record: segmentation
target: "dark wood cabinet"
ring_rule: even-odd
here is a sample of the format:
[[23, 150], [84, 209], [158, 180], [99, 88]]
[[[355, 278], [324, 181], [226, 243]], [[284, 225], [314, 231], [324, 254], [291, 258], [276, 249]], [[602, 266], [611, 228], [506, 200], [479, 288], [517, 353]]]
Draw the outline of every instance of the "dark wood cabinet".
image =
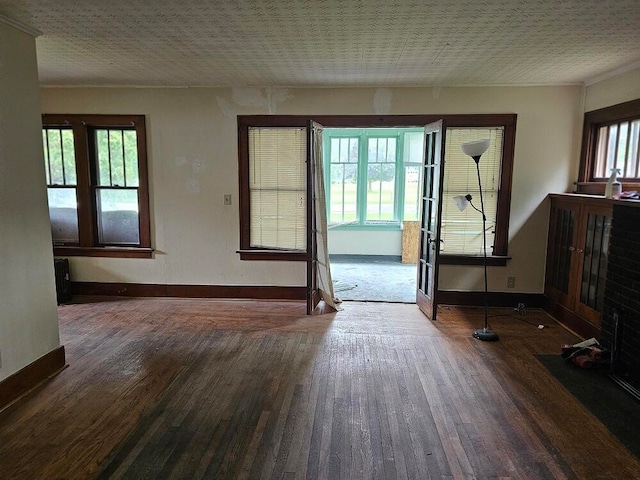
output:
[[612, 200], [584, 195], [558, 195], [550, 195], [551, 203], [545, 286], [545, 294], [548, 300], [550, 309], [561, 321], [574, 330], [586, 336], [595, 336], [599, 333], [603, 308], [613, 204]]

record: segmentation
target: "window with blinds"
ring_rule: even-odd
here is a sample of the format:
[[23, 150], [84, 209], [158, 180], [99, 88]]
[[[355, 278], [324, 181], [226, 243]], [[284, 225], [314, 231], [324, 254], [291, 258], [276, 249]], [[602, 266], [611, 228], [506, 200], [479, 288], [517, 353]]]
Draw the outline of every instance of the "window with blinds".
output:
[[306, 172], [307, 138], [306, 128], [298, 127], [250, 127], [248, 133], [250, 226], [250, 247], [261, 248], [306, 251], [306, 189], [307, 185]]
[[442, 254], [463, 255], [482, 255], [483, 236], [482, 231], [482, 215], [471, 207], [460, 212], [453, 200], [454, 196], [472, 194], [474, 206], [480, 209], [480, 196], [475, 162], [462, 152], [461, 145], [472, 140], [490, 139], [490, 145], [487, 151], [483, 154], [479, 163], [486, 217], [487, 241], [487, 254], [491, 256], [495, 237], [499, 187], [500, 187], [504, 129], [500, 127], [490, 128], [448, 128], [446, 135], [444, 180], [443, 185], [441, 232], [441, 250]]

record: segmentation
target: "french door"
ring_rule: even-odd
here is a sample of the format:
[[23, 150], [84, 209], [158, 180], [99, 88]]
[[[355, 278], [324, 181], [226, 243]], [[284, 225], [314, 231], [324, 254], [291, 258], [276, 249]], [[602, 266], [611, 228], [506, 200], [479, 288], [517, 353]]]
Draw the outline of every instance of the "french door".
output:
[[438, 262], [440, 246], [440, 229], [442, 190], [441, 186], [443, 181], [445, 144], [445, 128], [443, 119], [425, 126], [425, 152], [423, 162], [423, 181], [421, 199], [421, 210], [416, 302], [423, 313], [432, 320], [436, 320], [437, 304], [436, 294], [438, 286]]

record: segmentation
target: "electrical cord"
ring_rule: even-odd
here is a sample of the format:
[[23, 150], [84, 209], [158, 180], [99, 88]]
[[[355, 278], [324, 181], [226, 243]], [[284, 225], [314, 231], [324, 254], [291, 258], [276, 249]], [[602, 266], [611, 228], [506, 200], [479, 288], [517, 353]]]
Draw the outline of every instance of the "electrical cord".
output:
[[544, 325], [544, 328], [549, 328], [549, 325], [545, 324], [538, 324], [536, 323], [530, 322], [525, 319], [520, 315], [506, 314], [499, 314], [495, 315], [491, 315], [487, 317], [489, 318], [500, 317], [511, 317], [529, 325], [535, 326], [536, 328], [540, 328], [540, 325]]

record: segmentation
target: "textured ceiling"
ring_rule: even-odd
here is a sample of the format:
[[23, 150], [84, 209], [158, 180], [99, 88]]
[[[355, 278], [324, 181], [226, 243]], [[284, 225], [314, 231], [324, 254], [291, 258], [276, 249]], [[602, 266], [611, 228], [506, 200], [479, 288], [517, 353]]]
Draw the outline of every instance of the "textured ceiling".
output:
[[48, 85], [239, 86], [279, 87], [315, 86], [387, 86], [516, 85], [580, 83], [631, 65], [640, 65], [640, 0], [215, 0], [0, 0], [0, 14], [43, 32], [36, 41], [41, 83]]

